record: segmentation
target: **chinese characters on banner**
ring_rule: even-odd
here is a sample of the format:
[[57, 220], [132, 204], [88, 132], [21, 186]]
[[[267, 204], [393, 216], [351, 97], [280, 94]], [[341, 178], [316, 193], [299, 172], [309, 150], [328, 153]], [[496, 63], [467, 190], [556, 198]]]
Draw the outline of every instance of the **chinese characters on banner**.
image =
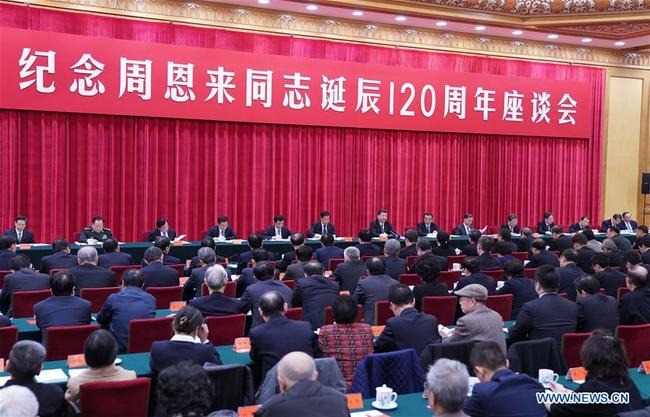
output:
[[439, 71], [247, 53], [139, 42], [5, 28], [0, 28], [0, 107], [4, 108], [250, 122], [407, 130], [585, 138], [591, 137], [592, 115], [591, 86], [586, 83], [568, 82], [468, 73]]

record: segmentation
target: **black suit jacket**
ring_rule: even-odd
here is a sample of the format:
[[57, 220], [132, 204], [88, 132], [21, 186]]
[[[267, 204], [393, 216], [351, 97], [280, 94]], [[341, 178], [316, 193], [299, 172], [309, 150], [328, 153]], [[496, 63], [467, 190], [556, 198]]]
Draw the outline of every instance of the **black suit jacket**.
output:
[[435, 255], [443, 257], [454, 256], [456, 256], [455, 250], [451, 248], [447, 245], [441, 245], [432, 248], [431, 252]]
[[181, 341], [173, 341], [155, 341], [152, 345], [150, 355], [150, 367], [154, 375], [156, 375], [167, 367], [174, 365], [182, 361], [190, 361], [202, 366], [204, 363], [213, 363], [219, 365], [223, 364], [220, 357], [214, 346], [210, 343], [205, 344]]
[[422, 298], [430, 296], [450, 296], [446, 283], [436, 281], [432, 283], [425, 283], [414, 286], [413, 291], [414, 296], [415, 300], [415, 308], [420, 312], [422, 308]]
[[291, 303], [292, 307], [303, 307], [303, 319], [309, 322], [314, 330], [321, 327], [324, 323], [324, 311], [326, 307], [332, 306], [339, 296], [340, 289], [337, 283], [321, 275], [314, 275], [296, 281]]
[[[275, 235], [275, 226], [271, 226], [266, 229], [265, 234], [265, 238], [267, 239], [271, 239], [276, 236]], [[281, 234], [283, 239], [288, 239], [292, 233], [291, 232], [287, 227], [282, 227], [281, 230]]]
[[292, 290], [282, 282], [275, 280], [266, 280], [264, 281], [260, 281], [248, 286], [241, 297], [241, 301], [243, 305], [243, 311], [247, 311], [250, 309], [252, 314], [251, 329], [252, 329], [263, 323], [258, 311], [259, 301], [263, 294], [270, 291], [275, 291], [281, 294], [288, 306], [291, 307], [292, 296], [293, 294]]
[[625, 267], [625, 252], [618, 248], [608, 252], [610, 267], [619, 267], [623, 272], [626, 268]]
[[296, 254], [294, 250], [284, 253], [282, 259], [275, 265], [277, 265], [277, 269], [281, 272], [286, 272], [288, 266], [292, 264], [292, 263], [296, 258]]
[[647, 286], [638, 288], [622, 297], [619, 303], [619, 307], [620, 325], [637, 325], [650, 323], [650, 287]]
[[[155, 241], [155, 239], [163, 235], [162, 234], [160, 230], [161, 229], [155, 228], [148, 234], [147, 238], [147, 242], [151, 242]], [[176, 233], [173, 229], [169, 229], [167, 232], [167, 238], [171, 241], [172, 241], [177, 237]]]
[[608, 267], [604, 269], [604, 270], [593, 275], [600, 283], [600, 287], [605, 289], [605, 294], [611, 297], [616, 298], [618, 289], [626, 286], [626, 276], [622, 272], [612, 269]]
[[75, 287], [75, 295], [79, 295], [81, 289], [86, 288], [94, 288], [113, 287], [117, 286], [116, 276], [115, 273], [104, 268], [90, 264], [84, 264], [73, 268], [70, 271], [74, 277]]
[[9, 250], [0, 250], [0, 270], [6, 271], [11, 269], [10, 268], [9, 263], [12, 258], [16, 256], [16, 253]]
[[356, 261], [350, 261], [339, 264], [334, 271], [333, 274], [342, 291], [349, 291], [351, 295], [356, 287], [360, 277], [368, 275], [366, 263], [360, 260]]
[[[463, 222], [462, 224], [457, 225], [452, 234], [455, 235], [468, 235], [466, 228], [466, 227]], [[470, 226], [470, 231], [474, 230], [474, 228]]]
[[514, 342], [527, 339], [533, 340], [549, 337], [554, 339], [559, 345], [563, 334], [569, 332], [575, 332], [577, 323], [577, 305], [573, 302], [553, 293], [548, 293], [532, 301], [525, 303], [517, 316], [515, 325], [510, 329], [509, 334]]
[[517, 242], [517, 251], [522, 252], [528, 252], [530, 251], [530, 247], [533, 240], [533, 238], [531, 237], [521, 236]]
[[216, 292], [203, 297], [191, 299], [188, 304], [196, 308], [202, 313], [204, 317], [213, 316], [220, 316], [238, 314], [242, 312], [242, 305], [238, 299], [229, 297], [220, 292]]
[[[612, 220], [610, 219], [606, 219], [608, 220], [604, 220], [601, 224], [600, 232], [603, 233], [607, 232], [608, 227], [612, 227]], [[617, 225], [615, 226], [619, 227], [622, 225], [620, 223]]]
[[105, 253], [98, 256], [98, 266], [109, 269], [113, 266], [125, 266], [134, 265], [134, 261], [131, 254], [115, 251], [113, 252]]
[[324, 234], [335, 235], [335, 228], [333, 224], [329, 223], [325, 225], [325, 232], [323, 232], [323, 227], [321, 221], [314, 223], [311, 227], [308, 233], [308, 238], [312, 238], [316, 235], [322, 235]]
[[284, 393], [276, 395], [268, 399], [254, 415], [256, 417], [304, 417], [307, 415], [305, 410], [310, 410], [309, 415], [313, 417], [349, 417], [350, 413], [348, 409], [346, 397], [342, 393], [331, 387], [326, 386], [317, 381], [311, 381], [305, 380], [297, 383]]
[[409, 269], [409, 273], [416, 273], [418, 263], [422, 261], [420, 260], [425, 257], [433, 257], [438, 264], [441, 271], [448, 271], [448, 265], [447, 258], [435, 255], [431, 252], [427, 252], [416, 258]]
[[461, 250], [463, 255], [468, 256], [478, 256], [477, 248], [477, 244], [475, 243], [471, 243], [469, 244], [464, 246]]
[[154, 262], [140, 269], [140, 274], [145, 283], [143, 288], [154, 287], [162, 287], [179, 286], [179, 275], [177, 270], [164, 265], [159, 262]]
[[60, 386], [56, 384], [42, 383], [38, 383], [35, 379], [28, 381], [18, 381], [11, 379], [4, 384], [4, 388], [14, 385], [18, 385], [28, 388], [34, 395], [38, 402], [38, 417], [62, 417], [67, 416], [68, 405], [64, 397], [64, 393]]
[[363, 305], [363, 312], [364, 322], [371, 325], [375, 325], [375, 305], [377, 301], [388, 300], [389, 291], [391, 287], [399, 283], [387, 275], [372, 275], [367, 278], [359, 281], [353, 295], [352, 296], [356, 299], [357, 303]]
[[557, 251], [561, 252], [566, 249], [571, 249], [573, 246], [571, 238], [565, 235], [561, 235], [556, 239], [552, 239], [548, 245], [551, 251]]
[[569, 300], [574, 301], [576, 300], [576, 294], [575, 281], [579, 278], [585, 275], [585, 272], [578, 268], [575, 263], [571, 262], [564, 267], [557, 269], [560, 279], [559, 293], [566, 292]]
[[616, 299], [608, 296], [597, 293], [586, 297], [579, 297], [577, 300], [577, 332], [591, 332], [598, 328], [604, 328], [614, 333], [615, 329], [619, 324], [619, 314]]
[[638, 227], [638, 225], [636, 221], [633, 220], [629, 222], [630, 224], [630, 228], [628, 228], [625, 222], [626, 221], [621, 221], [618, 226], [621, 231], [628, 230], [636, 231], [636, 230]]
[[514, 277], [506, 280], [504, 284], [496, 293], [498, 295], [513, 294], [512, 313], [512, 317], [516, 318], [521, 308], [525, 303], [536, 299], [538, 295], [535, 289], [535, 281], [524, 276], [517, 277]]
[[494, 257], [488, 252], [484, 252], [478, 257], [480, 265], [481, 270], [491, 270], [502, 269], [502, 266], [498, 259]]
[[429, 231], [427, 231], [427, 228], [423, 221], [422, 223], [417, 223], [417, 228], [418, 236], [425, 236], [430, 233], [433, 233], [434, 231], [438, 231], [439, 229], [437, 224], [432, 222], [429, 226]]
[[554, 222], [549, 225], [548, 226], [544, 220], [541, 220], [537, 225], [537, 233], [544, 235], [548, 232], [551, 232], [551, 229], [555, 226], [556, 226]]
[[33, 232], [27, 229], [23, 230], [22, 237], [20, 241], [18, 241], [17, 231], [13, 228], [7, 230], [3, 233], [4, 235], [12, 237], [16, 243], [16, 244], [27, 243], [35, 243]]
[[532, 256], [532, 260], [526, 265], [526, 268], [537, 268], [544, 265], [550, 265], [556, 267], [560, 267], [559, 259], [554, 253], [544, 250]]
[[[206, 235], [205, 233], [205, 238], [212, 238], [219, 237], [220, 235], [219, 226], [215, 225], [207, 231]], [[224, 231], [224, 235], [226, 240], [237, 239], [237, 235], [229, 225]]]
[[394, 279], [399, 281], [399, 275], [407, 273], [406, 260], [401, 258], [397, 256], [389, 256], [385, 258], [385, 262], [386, 268], [385, 273], [390, 276]]
[[441, 342], [441, 337], [438, 332], [438, 321], [436, 317], [431, 315], [418, 312], [415, 308], [408, 308], [403, 310], [399, 316], [392, 317], [386, 321], [385, 327], [381, 334], [375, 342], [375, 352], [385, 352], [413, 348], [419, 356], [427, 344]]
[[[373, 237], [379, 237], [382, 233], [381, 226], [378, 220], [374, 220], [370, 225], [370, 231]], [[384, 232], [390, 237], [399, 237], [399, 235], [394, 229], [392, 225], [388, 221], [384, 223]]]
[[496, 291], [496, 282], [494, 278], [490, 276], [479, 273], [474, 273], [467, 276], [461, 277], [456, 286], [455, 291], [457, 291], [468, 285], [473, 284], [479, 284], [484, 286], [488, 291], [488, 295], [494, 295]]
[[90, 324], [91, 318], [91, 305], [90, 301], [74, 296], [53, 296], [36, 304], [33, 308], [37, 326], [43, 330], [53, 326], [68, 326], [85, 325]]
[[366, 256], [378, 256], [382, 255], [382, 251], [380, 247], [371, 243], [359, 243], [361, 244], [356, 245], [356, 247], [359, 251], [361, 257]]
[[52, 269], [70, 269], [78, 265], [77, 261], [77, 257], [71, 254], [61, 251], [60, 251], [48, 256], [41, 258], [41, 263], [40, 272], [44, 273], [49, 274]]
[[415, 243], [409, 246], [402, 247], [399, 253], [399, 257], [405, 259], [409, 257], [407, 256], [416, 256], [417, 254], [417, 248]]
[[50, 278], [48, 275], [38, 273], [28, 268], [24, 268], [20, 270], [5, 276], [2, 290], [0, 293], [0, 313], [11, 315], [11, 297], [14, 292], [21, 291], [29, 291], [50, 289]]
[[575, 223], [575, 224], [570, 225], [569, 229], [569, 233], [577, 233], [583, 230], [584, 230], [580, 225], [579, 223]]
[[594, 272], [592, 265], [591, 258], [596, 252], [588, 246], [585, 246], [578, 250], [577, 249], [578, 254], [578, 258], [575, 264], [587, 274], [593, 274]]
[[215, 264], [210, 264], [202, 267], [197, 268], [193, 269], [188, 278], [183, 286], [183, 300], [188, 301], [196, 297], [201, 297], [202, 293], [202, 287], [204, 280], [205, 274], [208, 268]]
[[504, 224], [500, 226], [501, 231], [502, 230], [505, 229], [510, 231], [510, 232], [515, 234], [519, 234], [521, 233], [521, 229], [519, 225], [517, 225], [513, 228], [510, 227], [506, 224]]

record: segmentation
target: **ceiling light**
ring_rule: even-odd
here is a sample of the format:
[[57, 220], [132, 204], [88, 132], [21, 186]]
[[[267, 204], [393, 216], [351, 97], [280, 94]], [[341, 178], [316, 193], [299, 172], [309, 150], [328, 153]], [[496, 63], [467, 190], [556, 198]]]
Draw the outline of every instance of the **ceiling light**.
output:
[[352, 14], [354, 16], [363, 16], [364, 12], [362, 11], [353, 11]]
[[512, 33], [512, 35], [522, 35], [523, 33], [523, 31], [521, 30], [514, 30]]
[[307, 10], [314, 11], [318, 9], [318, 6], [311, 4], [309, 5], [307, 5], [306, 8]]
[[476, 26], [474, 29], [477, 31], [483, 31], [487, 28], [484, 26]]
[[546, 37], [549, 39], [558, 39], [559, 37], [559, 35], [555, 34], [550, 34]]
[[592, 39], [591, 38], [584, 38], [580, 41], [584, 43], [588, 43], [592, 42]]
[[622, 41], [618, 41], [613, 44], [616, 46], [624, 46], [625, 44], [626, 43]]
[[395, 20], [401, 22], [406, 21], [407, 18], [404, 16], [397, 16], [396, 15]]
[[269, 4], [270, 2], [270, 0], [258, 0], [258, 3], [261, 4]]
[[447, 22], [445, 21], [438, 21], [436, 24], [436, 26], [442, 27], [447, 26]]

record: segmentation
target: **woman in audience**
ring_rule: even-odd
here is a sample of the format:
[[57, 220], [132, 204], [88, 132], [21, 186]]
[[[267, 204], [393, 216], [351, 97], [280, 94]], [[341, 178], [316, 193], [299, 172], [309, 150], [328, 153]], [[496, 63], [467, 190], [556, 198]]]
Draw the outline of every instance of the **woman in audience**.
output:
[[423, 284], [416, 285], [413, 289], [415, 300], [415, 307], [418, 311], [422, 311], [422, 298], [428, 296], [449, 296], [447, 284], [437, 281], [440, 274], [440, 268], [438, 263], [434, 257], [423, 257], [416, 263], [415, 272], [423, 282]]
[[118, 345], [113, 335], [108, 330], [96, 330], [87, 338], [84, 347], [84, 354], [86, 363], [90, 368], [73, 377], [68, 380], [65, 396], [66, 400], [73, 402], [78, 402], [80, 385], [88, 382], [109, 381], [119, 381], [135, 379], [137, 374], [131, 370], [126, 370], [114, 364], [118, 353]]
[[158, 416], [165, 417], [202, 417], [207, 415], [212, 404], [213, 386], [207, 374], [202, 367], [192, 362], [183, 361], [167, 368], [158, 375], [156, 389], [159, 411]]
[[350, 386], [358, 363], [366, 356], [373, 353], [373, 333], [371, 327], [364, 323], [356, 323], [357, 311], [356, 301], [351, 296], [340, 296], [333, 305], [334, 324], [320, 327], [319, 340], [324, 356], [335, 358], [341, 369], [346, 382]]
[[[623, 412], [639, 409], [643, 406], [639, 390], [631, 379], [628, 372], [628, 362], [621, 341], [613, 337], [607, 330], [595, 330], [582, 346], [581, 355], [581, 360], [588, 373], [586, 380], [575, 392], [606, 393], [610, 395], [614, 393], [627, 393], [629, 397], [629, 402], [622, 404], [545, 404], [552, 417], [598, 417], [613, 416]], [[569, 392], [571, 391], [558, 384], [552, 382], [551, 389], [555, 392]]]
[[151, 349], [150, 362], [150, 367], [154, 375], [168, 367], [182, 361], [187, 360], [191, 361], [199, 365], [206, 363], [222, 364], [219, 356], [215, 348], [208, 340], [208, 328], [201, 313], [195, 308], [191, 306], [184, 306], [175, 316], [172, 323], [172, 327], [175, 334], [169, 341], [160, 341], [154, 342]]

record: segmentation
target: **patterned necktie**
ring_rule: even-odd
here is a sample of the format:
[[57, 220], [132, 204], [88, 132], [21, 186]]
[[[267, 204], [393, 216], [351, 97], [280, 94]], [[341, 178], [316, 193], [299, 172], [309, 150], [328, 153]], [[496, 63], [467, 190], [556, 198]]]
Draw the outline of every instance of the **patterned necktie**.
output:
[[20, 242], [22, 238], [22, 232], [20, 232], [17, 234], [17, 238], [18, 242]]

